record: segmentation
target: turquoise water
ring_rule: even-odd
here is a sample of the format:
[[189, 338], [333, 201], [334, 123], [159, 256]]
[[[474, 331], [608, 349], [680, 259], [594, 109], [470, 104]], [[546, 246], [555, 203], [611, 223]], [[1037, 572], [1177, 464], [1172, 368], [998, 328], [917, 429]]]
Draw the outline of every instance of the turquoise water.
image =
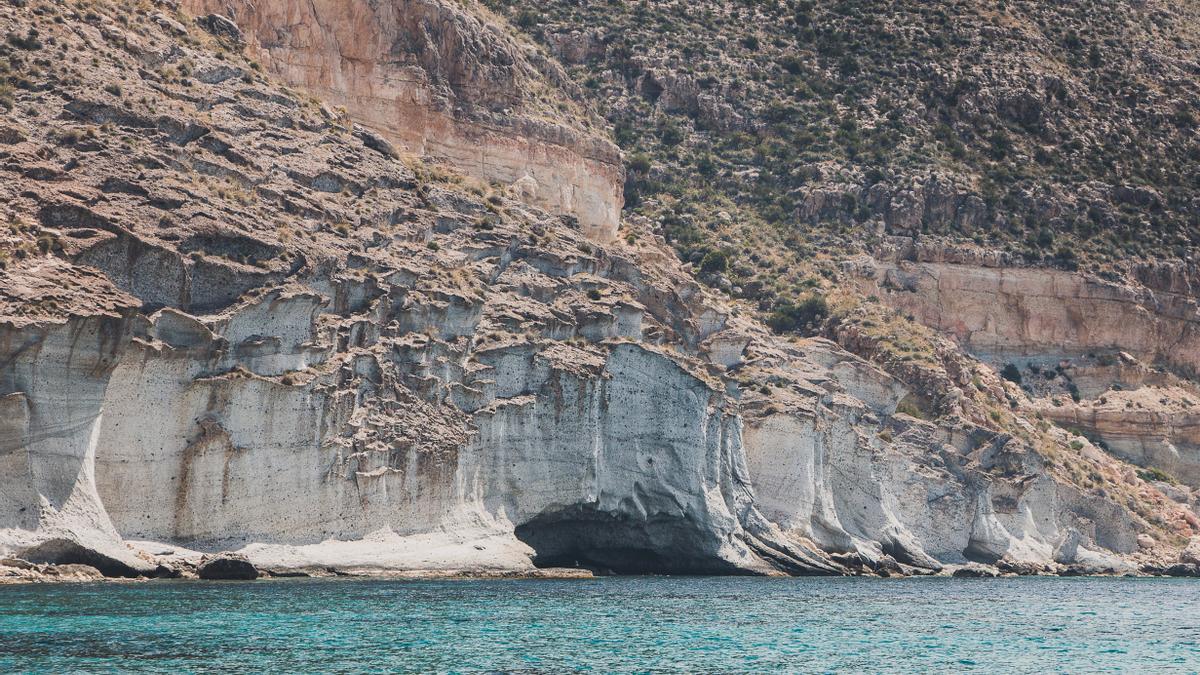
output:
[[1200, 581], [1183, 579], [792, 579], [628, 577], [590, 580], [402, 581], [296, 580], [237, 583], [160, 582], [122, 585], [0, 586], [0, 671], [309, 672], [483, 671], [858, 672], [1092, 672], [1108, 670], [1195, 672], [1200, 666]]

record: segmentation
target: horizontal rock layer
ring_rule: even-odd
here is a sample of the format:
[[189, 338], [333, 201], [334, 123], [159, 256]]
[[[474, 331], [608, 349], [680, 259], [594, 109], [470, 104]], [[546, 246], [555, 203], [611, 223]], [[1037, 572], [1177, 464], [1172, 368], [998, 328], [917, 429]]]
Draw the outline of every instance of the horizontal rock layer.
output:
[[[12, 226], [1, 231], [0, 338], [0, 554], [91, 566], [115, 577], [154, 573], [174, 563], [179, 546], [204, 554], [236, 548], [258, 567], [505, 571], [572, 565], [615, 571], [825, 574], [978, 561], [1059, 562], [1126, 570], [1145, 532], [1164, 533], [1142, 515], [1166, 515], [1180, 532], [1191, 526], [1173, 505], [1139, 508], [1162, 496], [1134, 480], [1145, 499], [1128, 503], [1112, 481], [1124, 467], [1108, 457], [1073, 454], [1066, 435], [1014, 421], [1015, 434], [950, 416], [926, 422], [899, 411], [911, 387], [824, 339], [781, 339], [691, 279], [661, 241], [645, 231], [615, 242], [494, 190], [468, 188], [419, 164], [407, 165], [374, 133], [265, 79], [233, 48], [239, 28], [214, 16], [201, 20], [101, 3], [86, 12], [35, 1], [0, 7], [0, 33], [39, 36], [68, 55], [61, 70], [37, 69], [4, 125], [0, 194]], [[1084, 488], [1063, 477], [1067, 462], [1111, 482]], [[393, 3], [369, 5], [399, 23], [426, 10]], [[504, 71], [503, 54], [486, 51], [478, 66]], [[302, 23], [294, 34], [324, 33], [319, 23]]]
[[[556, 108], [540, 109], [538, 99], [556, 96], [553, 86], [571, 86], [563, 73], [531, 47], [520, 44], [501, 27], [445, 0], [390, 0], [386, 2], [311, 2], [296, 0], [185, 0], [184, 5], [198, 15], [216, 11], [233, 18], [244, 32], [251, 49], [280, 78], [346, 110], [354, 117], [408, 152], [438, 158], [470, 176], [514, 186], [516, 192], [539, 206], [576, 217], [593, 238], [604, 241], [614, 239], [621, 212], [624, 175], [618, 148], [593, 130], [565, 122]], [[548, 101], [548, 105], [563, 105], [566, 97]]]
[[1047, 269], [1006, 266], [986, 257], [953, 255], [956, 251], [912, 249], [911, 244], [894, 250], [895, 257], [859, 260], [850, 264], [864, 293], [877, 295], [893, 306], [912, 315], [917, 321], [953, 336], [963, 347], [987, 359], [1068, 358], [1092, 353], [1124, 351], [1150, 363], [1164, 363], [1190, 374], [1200, 369], [1200, 315], [1192, 274], [1172, 266], [1142, 271], [1141, 280], [1109, 281], [1087, 274]]

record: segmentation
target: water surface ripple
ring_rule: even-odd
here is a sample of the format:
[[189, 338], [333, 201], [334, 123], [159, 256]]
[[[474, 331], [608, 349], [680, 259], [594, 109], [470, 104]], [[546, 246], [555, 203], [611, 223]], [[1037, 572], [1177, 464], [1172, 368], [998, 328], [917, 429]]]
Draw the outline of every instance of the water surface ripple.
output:
[[589, 580], [390, 581], [298, 580], [233, 583], [176, 582], [0, 587], [0, 671], [287, 672], [822, 672], [1096, 672], [1100, 671], [1195, 672], [1200, 668], [1200, 581], [1183, 579], [808, 579], [624, 577]]

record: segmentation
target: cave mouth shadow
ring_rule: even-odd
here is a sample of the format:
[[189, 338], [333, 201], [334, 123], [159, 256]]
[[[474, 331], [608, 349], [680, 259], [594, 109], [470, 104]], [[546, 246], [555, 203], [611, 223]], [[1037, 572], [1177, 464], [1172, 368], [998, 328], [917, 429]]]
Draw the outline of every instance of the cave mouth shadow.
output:
[[144, 574], [126, 563], [80, 544], [72, 540], [63, 538], [55, 538], [26, 549], [19, 556], [30, 562], [59, 565], [76, 564], [88, 565], [96, 568], [103, 576], [111, 578], [136, 578]]
[[516, 537], [535, 550], [533, 564], [538, 568], [561, 567], [587, 569], [598, 575], [712, 575], [748, 574], [718, 556], [715, 538], [694, 522], [682, 517], [657, 516], [646, 519], [637, 519], [597, 509], [589, 505], [578, 505], [564, 509], [542, 513], [515, 529]]

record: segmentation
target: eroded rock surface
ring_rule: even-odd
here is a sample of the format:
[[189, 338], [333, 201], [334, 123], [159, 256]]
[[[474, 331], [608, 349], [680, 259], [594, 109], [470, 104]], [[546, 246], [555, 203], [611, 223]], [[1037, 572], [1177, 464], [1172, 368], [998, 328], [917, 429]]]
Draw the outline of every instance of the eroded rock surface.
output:
[[871, 257], [863, 256], [845, 265], [861, 292], [870, 294], [952, 339], [958, 346], [988, 362], [1021, 389], [1020, 396], [1009, 401], [1036, 416], [1080, 435], [1071, 444], [1097, 448], [1146, 469], [1138, 474], [1157, 483], [1172, 500], [1196, 508], [1191, 489], [1200, 486], [1200, 444], [1196, 433], [1200, 398], [1195, 379], [1200, 356], [1200, 308], [1196, 300], [1196, 270], [1191, 264], [1165, 262], [1131, 264], [1125, 277], [1105, 279], [1085, 272], [1022, 266], [1008, 254], [967, 246], [952, 246], [942, 241], [892, 237]]
[[916, 320], [953, 336], [966, 349], [989, 360], [1061, 359], [1121, 350], [1149, 363], [1161, 362], [1194, 374], [1200, 367], [1200, 311], [1196, 301], [1197, 271], [1189, 266], [1170, 264], [1139, 266], [1132, 278], [1114, 281], [1081, 272], [1017, 266], [1003, 255], [966, 247], [948, 247], [938, 242], [926, 243], [893, 236], [877, 258], [861, 258], [852, 266], [865, 291], [885, 298], [888, 303], [913, 315]]
[[624, 175], [618, 149], [592, 126], [597, 123], [579, 108], [580, 94], [559, 67], [530, 45], [520, 42], [498, 20], [446, 0], [411, 0], [319, 2], [300, 0], [185, 0], [182, 4], [198, 15], [216, 12], [233, 19], [244, 30], [252, 52], [279, 77], [335, 105], [343, 105], [352, 117], [410, 153], [443, 159], [471, 176], [512, 186], [513, 193], [554, 212], [573, 215], [595, 239], [612, 240], [620, 218]]
[[[36, 53], [19, 55], [37, 86], [21, 92], [7, 125], [18, 130], [2, 151], [0, 194], [8, 221], [0, 289], [0, 554], [88, 552], [111, 574], [150, 574], [179, 560], [165, 550], [233, 551], [276, 573], [330, 568], [506, 574], [562, 566], [618, 571], [780, 574], [900, 573], [968, 562], [1125, 568], [1131, 560], [1158, 560], [1198, 526], [1191, 512], [1105, 453], [1075, 449], [1068, 432], [990, 415], [979, 403], [946, 399], [936, 422], [916, 418], [908, 402], [949, 392], [979, 367], [980, 391], [1006, 393], [996, 374], [961, 356], [953, 378], [901, 381], [826, 339], [781, 339], [690, 277], [659, 238], [638, 229], [619, 239], [440, 169], [401, 161], [378, 135], [258, 75], [228, 24], [143, 8], [117, 18], [116, 4], [86, 12], [35, 1], [0, 7], [0, 31], [24, 35], [37, 23], [41, 42], [68, 55], [53, 66]], [[435, 10], [464, 25], [477, 20], [438, 3], [395, 3], [364, 5], [373, 25], [398, 25]], [[266, 2], [260, 12], [298, 11], [296, 35], [329, 31], [291, 4]], [[488, 78], [453, 60], [444, 76], [482, 85]], [[235, 13], [245, 40], [265, 41], [263, 23]]]

